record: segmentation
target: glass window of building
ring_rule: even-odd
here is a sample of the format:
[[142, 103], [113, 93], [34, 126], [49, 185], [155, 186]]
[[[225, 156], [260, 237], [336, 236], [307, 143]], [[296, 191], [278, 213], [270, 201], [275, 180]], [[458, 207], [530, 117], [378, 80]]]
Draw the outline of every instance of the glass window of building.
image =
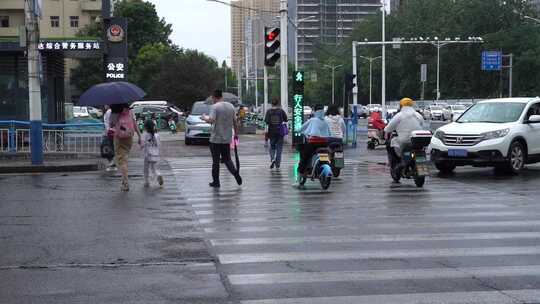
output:
[[79, 16], [70, 16], [70, 26], [73, 28], [78, 28], [79, 26]]
[[9, 16], [0, 16], [0, 27], [5, 28], [6, 28], [10, 26], [9, 23]]
[[50, 16], [51, 27], [56, 28], [58, 28], [60, 25], [60, 17], [58, 16]]

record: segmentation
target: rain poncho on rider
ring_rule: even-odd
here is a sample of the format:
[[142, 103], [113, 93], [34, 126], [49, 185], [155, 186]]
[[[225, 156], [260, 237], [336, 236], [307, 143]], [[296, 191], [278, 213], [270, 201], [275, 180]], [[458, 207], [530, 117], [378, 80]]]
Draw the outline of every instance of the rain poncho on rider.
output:
[[[331, 135], [330, 129], [328, 124], [325, 120], [324, 115], [324, 108], [321, 106], [316, 106], [314, 116], [306, 122], [305, 122], [300, 131], [304, 135], [306, 139], [316, 137], [328, 139]], [[322, 145], [306, 143], [301, 145], [300, 152], [300, 161], [298, 169], [299, 173], [302, 174], [304, 173], [309, 161], [315, 152], [317, 148]]]
[[409, 98], [403, 98], [400, 102], [401, 111], [394, 116], [384, 130], [386, 134], [390, 134], [395, 131], [397, 132], [397, 137], [392, 138], [391, 145], [399, 156], [400, 155], [403, 147], [411, 142], [411, 132], [418, 130], [424, 130], [424, 118], [413, 108], [414, 104], [413, 100]]

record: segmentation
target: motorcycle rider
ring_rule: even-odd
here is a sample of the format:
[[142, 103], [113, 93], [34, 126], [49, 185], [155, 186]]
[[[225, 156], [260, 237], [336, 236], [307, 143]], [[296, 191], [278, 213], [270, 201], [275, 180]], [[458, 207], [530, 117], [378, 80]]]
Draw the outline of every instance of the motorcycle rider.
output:
[[[390, 164], [395, 163], [395, 161], [401, 159], [401, 153], [405, 147], [411, 143], [411, 132], [418, 130], [424, 130], [424, 119], [413, 107], [415, 103], [411, 98], [406, 97], [400, 100], [400, 111], [396, 114], [385, 128], [384, 130], [388, 139], [391, 138], [390, 149], [388, 150], [389, 156]], [[390, 138], [393, 131], [397, 131], [397, 137]]]
[[324, 118], [324, 108], [321, 104], [314, 107], [314, 113], [312, 118], [305, 122], [300, 131], [302, 135], [306, 138], [306, 143], [299, 145], [300, 159], [298, 170], [300, 175], [304, 175], [309, 163], [315, 152], [320, 147], [326, 147], [328, 144], [327, 140], [330, 136], [330, 129], [328, 124]]

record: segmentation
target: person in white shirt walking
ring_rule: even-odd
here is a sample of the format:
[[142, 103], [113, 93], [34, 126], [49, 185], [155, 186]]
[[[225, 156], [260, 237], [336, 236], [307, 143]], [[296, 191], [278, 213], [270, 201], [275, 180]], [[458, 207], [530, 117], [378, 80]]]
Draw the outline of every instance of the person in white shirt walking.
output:
[[145, 131], [142, 142], [142, 147], [144, 151], [144, 187], [150, 187], [150, 173], [156, 178], [159, 185], [162, 186], [164, 182], [163, 178], [160, 173], [157, 169], [156, 166], [159, 161], [160, 157], [160, 139], [159, 135], [156, 131], [156, 126], [152, 120], [146, 120], [144, 125]]
[[113, 128], [111, 125], [111, 119], [112, 111], [110, 106], [109, 105], [105, 105], [105, 109], [106, 111], [103, 117], [105, 130], [104, 137], [106, 137], [110, 142], [109, 147], [112, 151], [113, 153], [108, 157], [107, 158], [108, 162], [109, 162], [106, 169], [108, 171], [116, 170], [116, 164], [114, 160], [114, 146], [113, 142], [114, 138], [113, 134], [114, 134]]

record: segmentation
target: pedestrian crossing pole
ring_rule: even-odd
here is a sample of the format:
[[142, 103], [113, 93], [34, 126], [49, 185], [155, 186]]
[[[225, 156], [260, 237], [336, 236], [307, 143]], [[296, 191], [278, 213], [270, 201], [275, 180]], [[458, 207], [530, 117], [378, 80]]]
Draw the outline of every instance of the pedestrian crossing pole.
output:
[[43, 137], [42, 116], [41, 93], [39, 71], [39, 52], [37, 47], [39, 40], [38, 15], [40, 14], [40, 8], [38, 0], [27, 0], [25, 3], [25, 15], [27, 38], [28, 43], [27, 47], [28, 69], [29, 110], [30, 117], [30, 131], [31, 161], [32, 165], [43, 165]]

